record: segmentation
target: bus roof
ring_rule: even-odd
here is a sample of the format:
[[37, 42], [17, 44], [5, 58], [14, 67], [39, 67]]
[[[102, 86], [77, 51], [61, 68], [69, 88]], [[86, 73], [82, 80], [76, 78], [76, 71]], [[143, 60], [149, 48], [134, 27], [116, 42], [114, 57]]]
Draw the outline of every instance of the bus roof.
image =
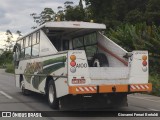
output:
[[90, 29], [101, 30], [106, 29], [106, 25], [104, 24], [94, 23], [90, 22], [86, 22], [72, 21], [56, 21], [54, 22], [47, 22], [44, 24], [35, 29], [31, 32], [19, 38], [18, 40], [23, 38], [24, 37], [25, 37], [35, 32], [36, 31], [37, 31], [43, 28], [51, 28], [55, 30], [58, 29], [56, 30], [60, 29], [62, 30], [63, 29], [75, 29], [73, 30], [78, 29]]
[[70, 21], [62, 21], [60, 22], [48, 22], [44, 24], [45, 27], [49, 27], [60, 28], [79, 28], [94, 29], [106, 29], [106, 26], [103, 24], [94, 23], [88, 22], [84, 22]]

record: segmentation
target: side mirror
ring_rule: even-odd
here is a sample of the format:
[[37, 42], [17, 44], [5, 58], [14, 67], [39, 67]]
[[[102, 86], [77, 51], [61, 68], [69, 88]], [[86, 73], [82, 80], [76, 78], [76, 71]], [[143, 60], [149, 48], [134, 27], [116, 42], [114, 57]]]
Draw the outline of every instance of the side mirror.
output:
[[13, 56], [13, 61], [16, 61], [16, 53], [14, 51]]
[[126, 52], [126, 55], [122, 56], [127, 59], [133, 55], [132, 52], [128, 52], [127, 54]]
[[13, 50], [13, 52], [16, 52], [17, 45], [14, 45]]
[[16, 44], [13, 49], [13, 60], [15, 61], [19, 61], [20, 55], [20, 51], [18, 46]]

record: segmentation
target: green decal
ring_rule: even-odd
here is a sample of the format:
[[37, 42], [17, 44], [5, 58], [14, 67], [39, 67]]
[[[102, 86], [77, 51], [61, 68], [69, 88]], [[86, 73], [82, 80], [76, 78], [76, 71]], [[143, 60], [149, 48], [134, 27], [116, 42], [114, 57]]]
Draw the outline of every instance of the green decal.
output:
[[54, 72], [60, 69], [61, 68], [65, 67], [66, 57], [67, 56], [63, 56], [59, 57], [51, 59], [44, 61], [43, 62], [43, 66], [41, 70], [39, 71], [37, 71], [37, 76], [33, 76], [32, 83], [33, 87], [36, 89], [38, 89], [39, 84], [46, 78], [45, 76], [39, 77], [38, 74], [42, 74], [49, 75]]
[[59, 57], [52, 59], [47, 60], [43, 62], [43, 66], [44, 66], [55, 63], [60, 62], [65, 62], [66, 60], [66, 56], [61, 56], [63, 57]]
[[[43, 70], [43, 74], [50, 74], [55, 71], [59, 70], [61, 68], [65, 67], [64, 63], [57, 63], [59, 64], [55, 64], [44, 69]], [[46, 78], [45, 76], [41, 77], [37, 76], [34, 76], [32, 82], [33, 87], [37, 89], [38, 89], [39, 84]], [[38, 72], [38, 74], [39, 74], [39, 73]]]
[[32, 63], [27, 63], [26, 68], [24, 72], [25, 75], [24, 75], [27, 82], [30, 83], [32, 76], [31, 74], [33, 74], [37, 72], [38, 73], [42, 73], [43, 67], [42, 63], [40, 62], [34, 62]]

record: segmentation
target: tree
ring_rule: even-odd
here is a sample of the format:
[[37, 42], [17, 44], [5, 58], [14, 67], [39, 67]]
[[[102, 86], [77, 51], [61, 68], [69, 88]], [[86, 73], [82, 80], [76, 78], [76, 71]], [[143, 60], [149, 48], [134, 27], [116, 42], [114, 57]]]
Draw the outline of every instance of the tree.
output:
[[[113, 28], [118, 26], [124, 23], [125, 22], [131, 23], [131, 25], [133, 21], [135, 23], [140, 22], [145, 22], [146, 20], [145, 11], [146, 13], [146, 6], [148, 2], [148, 0], [113, 0], [85, 0], [86, 4], [89, 9], [91, 14], [91, 18], [96, 22], [101, 23], [105, 23], [108, 29], [111, 27]], [[137, 14], [139, 15], [136, 15]]]
[[145, 18], [144, 13], [143, 13], [137, 9], [133, 10], [127, 13], [124, 19], [125, 22], [134, 24], [138, 23], [142, 23], [140, 22], [145, 21]]
[[[79, 5], [77, 6], [72, 6], [70, 5], [66, 6], [65, 4], [65, 19], [69, 21], [69, 20], [74, 21], [84, 21], [85, 17], [85, 13], [83, 12], [85, 12], [83, 8], [82, 0], [80, 0], [79, 3]], [[66, 4], [66, 3], [67, 2], [63, 3]]]
[[64, 3], [65, 9], [66, 9], [70, 7], [72, 7], [73, 4], [75, 4], [71, 1], [67, 1]]
[[11, 51], [11, 49], [13, 46], [13, 39], [12, 41], [13, 36], [11, 31], [10, 30], [6, 30], [6, 33], [7, 39], [5, 40], [7, 44], [4, 45], [6, 49], [7, 52], [8, 50]]
[[18, 38], [17, 39], [22, 36], [21, 31], [17, 30], [16, 33], [17, 35], [18, 33]]
[[160, 1], [158, 0], [149, 0], [147, 4], [146, 13], [147, 20], [149, 23], [153, 23], [159, 26], [160, 24], [160, 6], [159, 8], [160, 4]]
[[62, 9], [65, 9], [61, 6], [59, 6], [57, 7], [58, 11], [56, 15], [55, 14], [56, 18], [55, 20], [58, 21], [64, 21], [65, 19], [64, 14], [64, 10]]
[[63, 20], [71, 21], [69, 20], [74, 21], [84, 21], [85, 16], [84, 12], [85, 12], [83, 8], [82, 0], [80, 0], [79, 3], [79, 5], [77, 6], [73, 6], [74, 3], [72, 1], [68, 1], [64, 2], [64, 7], [60, 6], [56, 7], [58, 8], [58, 13], [57, 11], [56, 18], [57, 16], [58, 20], [65, 21]]
[[[9, 30], [6, 30], [6, 34], [5, 32], [6, 36], [6, 39], [4, 41], [7, 43], [3, 46], [5, 46], [5, 51], [11, 51], [11, 50], [13, 47], [14, 43], [13, 38], [15, 34], [11, 34], [13, 33]], [[16, 33], [17, 35], [18, 33], [18, 37], [21, 37], [22, 36], [21, 31], [17, 30]]]
[[73, 8], [73, 7], [68, 8], [65, 13], [65, 19], [69, 21], [69, 20], [74, 21], [83, 21], [84, 19], [84, 15], [83, 10], [82, 12], [79, 6], [77, 6]]
[[44, 9], [40, 14], [34, 13], [33, 13], [29, 15], [33, 17], [34, 21], [37, 25], [32, 27], [32, 29], [38, 28], [36, 27], [39, 26], [45, 23], [50, 21], [54, 21], [55, 19], [55, 12], [50, 8], [44, 8]]

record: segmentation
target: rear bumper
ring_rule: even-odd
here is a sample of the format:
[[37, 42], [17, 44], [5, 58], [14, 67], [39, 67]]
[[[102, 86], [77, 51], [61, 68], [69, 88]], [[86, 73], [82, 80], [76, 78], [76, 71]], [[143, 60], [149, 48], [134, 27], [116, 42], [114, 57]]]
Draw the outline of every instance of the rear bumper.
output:
[[97, 85], [80, 86], [69, 86], [69, 94], [87, 94], [102, 93], [127, 93], [142, 92], [151, 92], [152, 90], [152, 84], [150, 83], [146, 83], [148, 84], [127, 84], [123, 85], [125, 84], [121, 85], [101, 85], [95, 86]]

